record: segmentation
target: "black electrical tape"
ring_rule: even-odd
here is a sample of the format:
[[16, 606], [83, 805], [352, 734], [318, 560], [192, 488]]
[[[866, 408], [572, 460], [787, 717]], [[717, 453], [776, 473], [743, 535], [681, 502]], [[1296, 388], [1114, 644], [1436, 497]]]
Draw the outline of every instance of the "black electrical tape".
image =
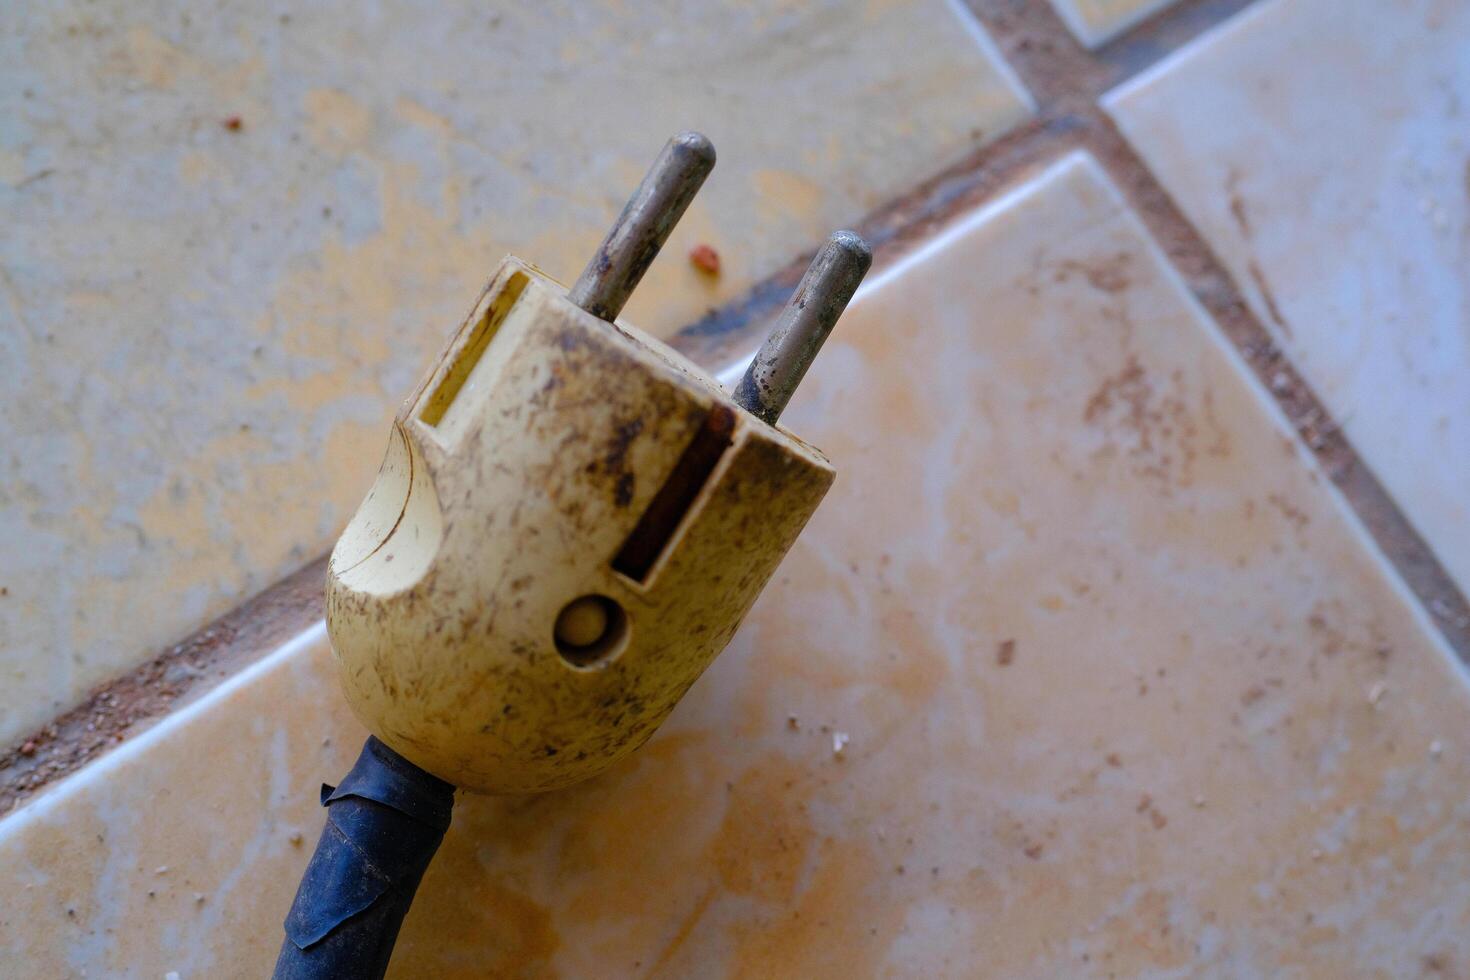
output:
[[276, 980], [378, 980], [384, 976], [398, 933], [422, 877], [450, 824], [454, 787], [412, 764], [374, 737], [369, 737], [354, 767], [338, 787], [322, 786], [322, 805], [327, 808], [326, 825], [285, 921], [285, 938], [274, 970]]

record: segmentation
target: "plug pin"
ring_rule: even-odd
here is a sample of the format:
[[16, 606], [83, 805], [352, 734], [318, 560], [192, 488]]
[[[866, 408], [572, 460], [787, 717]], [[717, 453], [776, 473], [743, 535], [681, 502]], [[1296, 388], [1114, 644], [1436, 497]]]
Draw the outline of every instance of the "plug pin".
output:
[[873, 256], [867, 243], [853, 231], [835, 231], [815, 256], [767, 338], [734, 391], [733, 399], [738, 405], [770, 424], [774, 425], [870, 267]]
[[713, 167], [716, 155], [710, 140], [698, 132], [685, 132], [670, 138], [591, 259], [567, 295], [574, 304], [605, 321], [614, 321]]

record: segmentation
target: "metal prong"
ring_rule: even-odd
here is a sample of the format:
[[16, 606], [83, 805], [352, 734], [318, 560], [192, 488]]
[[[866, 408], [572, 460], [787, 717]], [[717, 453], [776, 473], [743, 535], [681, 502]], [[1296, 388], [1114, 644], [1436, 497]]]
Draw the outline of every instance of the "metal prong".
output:
[[669, 140], [568, 294], [570, 301], [603, 320], [614, 321], [716, 162], [715, 149], [706, 136], [696, 132], [683, 132]]
[[865, 241], [853, 231], [836, 231], [818, 252], [734, 392], [734, 402], [769, 424], [775, 423], [872, 264], [871, 250]]

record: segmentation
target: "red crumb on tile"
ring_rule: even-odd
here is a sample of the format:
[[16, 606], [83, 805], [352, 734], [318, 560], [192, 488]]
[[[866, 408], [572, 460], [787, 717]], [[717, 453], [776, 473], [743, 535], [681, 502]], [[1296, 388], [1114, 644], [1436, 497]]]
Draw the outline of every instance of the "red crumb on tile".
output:
[[234, 132], [238, 132], [242, 130], [243, 126], [243, 121], [241, 117], [237, 115], [232, 115], [222, 120], [223, 127], [229, 131]]
[[690, 263], [701, 272], [711, 276], [716, 276], [720, 273], [721, 261], [718, 251], [708, 244], [699, 244], [692, 248], [689, 253]]

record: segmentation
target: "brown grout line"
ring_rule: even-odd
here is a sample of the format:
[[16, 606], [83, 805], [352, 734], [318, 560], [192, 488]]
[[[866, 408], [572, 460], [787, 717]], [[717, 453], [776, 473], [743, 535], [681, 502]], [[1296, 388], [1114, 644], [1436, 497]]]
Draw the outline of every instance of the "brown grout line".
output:
[[10, 811], [45, 786], [78, 769], [173, 710], [195, 700], [244, 667], [273, 650], [322, 617], [326, 561], [324, 556], [284, 579], [131, 672], [95, 688], [83, 703], [65, 712], [0, 755], [0, 816]]
[[1343, 494], [1381, 550], [1415, 594], [1461, 660], [1470, 664], [1470, 604], [1424, 541], [1344, 435], [1330, 413], [1242, 298], [1240, 291], [1203, 236], [1195, 229], [1097, 102], [1108, 89], [1147, 68], [1188, 41], [1251, 5], [1254, 0], [1186, 0], [1166, 8], [1092, 54], [1076, 43], [1049, 5], [1038, 0], [967, 0], [1039, 104], [1042, 134], [1063, 128], [1072, 147], [1084, 147], [1099, 161], [1195, 295], [1272, 395], [1325, 472]]
[[[1180, 0], [1092, 53], [1074, 41], [1046, 0], [966, 0], [1038, 103], [1038, 115], [867, 216], [855, 226], [873, 245], [878, 266], [887, 265], [960, 215], [1018, 184], [1067, 152], [1085, 148], [1100, 162], [1195, 295], [1262, 381], [1463, 661], [1470, 662], [1470, 605], [1251, 311], [1216, 256], [1096, 103], [1103, 93], [1254, 2], [1250, 0]], [[0, 815], [173, 709], [197, 699], [221, 681], [323, 617], [324, 556], [127, 675], [96, 688], [88, 699], [0, 756]], [[770, 317], [783, 304], [812, 256], [808, 252], [730, 303], [674, 335], [670, 343], [698, 362], [713, 365], [750, 352]]]

